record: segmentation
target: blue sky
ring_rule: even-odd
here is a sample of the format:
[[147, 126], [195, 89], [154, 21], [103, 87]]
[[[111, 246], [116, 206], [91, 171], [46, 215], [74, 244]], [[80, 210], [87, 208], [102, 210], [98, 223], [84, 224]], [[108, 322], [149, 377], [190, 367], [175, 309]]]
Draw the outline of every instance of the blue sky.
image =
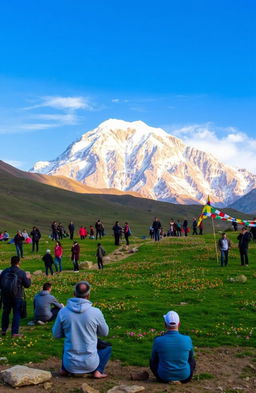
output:
[[[35, 161], [53, 159], [84, 132], [90, 130], [108, 118], [119, 118], [130, 121], [142, 120], [153, 126], [159, 126], [180, 137], [188, 143], [214, 153], [221, 159], [231, 165], [244, 166], [256, 173], [256, 120], [255, 115], [256, 93], [256, 39], [255, 35], [256, 5], [254, 0], [213, 1], [209, 0], [110, 1], [62, 0], [27, 1], [11, 0], [0, 5], [0, 158], [14, 164], [23, 169], [29, 169]], [[226, 149], [217, 149], [224, 144]]]

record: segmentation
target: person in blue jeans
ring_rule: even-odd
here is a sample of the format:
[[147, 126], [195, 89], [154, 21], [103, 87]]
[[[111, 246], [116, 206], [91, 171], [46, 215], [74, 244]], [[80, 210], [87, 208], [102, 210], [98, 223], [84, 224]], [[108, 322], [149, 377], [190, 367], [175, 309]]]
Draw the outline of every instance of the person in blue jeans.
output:
[[11, 267], [3, 270], [0, 276], [0, 281], [1, 297], [3, 306], [2, 321], [2, 330], [1, 335], [5, 337], [9, 324], [9, 317], [12, 310], [13, 310], [13, 316], [12, 323], [11, 334], [13, 338], [20, 336], [19, 331], [19, 326], [21, 315], [21, 310], [22, 304], [24, 297], [24, 288], [29, 288], [31, 285], [31, 277], [30, 273], [27, 273], [20, 269], [20, 258], [17, 256], [13, 256], [11, 259]]
[[52, 330], [54, 338], [64, 338], [64, 345], [62, 361], [62, 366], [60, 372], [61, 376], [70, 374], [79, 375], [92, 373], [94, 378], [104, 378], [108, 376], [104, 371], [107, 363], [110, 358], [112, 351], [111, 345], [105, 345], [103, 341], [98, 340], [98, 336], [107, 336], [109, 332], [108, 326], [101, 311], [97, 308], [93, 307], [91, 301], [89, 301], [90, 295], [90, 284], [86, 281], [81, 281], [76, 284], [73, 298], [69, 299], [66, 306], [60, 310]]
[[221, 257], [221, 266], [227, 266], [228, 262], [228, 257], [229, 251], [231, 247], [231, 243], [229, 239], [227, 237], [226, 233], [223, 233], [221, 238], [220, 238], [218, 242], [218, 246], [220, 251]]
[[165, 324], [167, 331], [161, 336], [156, 337], [154, 340], [150, 362], [150, 366], [151, 370], [159, 382], [179, 381], [183, 383], [189, 382], [192, 378], [194, 370], [196, 365], [194, 357], [192, 341], [190, 337], [179, 333], [180, 319], [178, 314], [174, 311], [169, 311], [164, 317]]

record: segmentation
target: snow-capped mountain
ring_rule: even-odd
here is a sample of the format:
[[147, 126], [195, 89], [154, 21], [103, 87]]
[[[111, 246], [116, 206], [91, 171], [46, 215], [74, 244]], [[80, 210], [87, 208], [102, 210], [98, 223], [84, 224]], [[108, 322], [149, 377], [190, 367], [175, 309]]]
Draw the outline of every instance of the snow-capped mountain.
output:
[[32, 171], [52, 175], [63, 175], [79, 181], [89, 186], [100, 188], [113, 188], [138, 192], [144, 197], [176, 203], [205, 203], [208, 195], [216, 206], [226, 206], [256, 187], [256, 176], [243, 169], [238, 170], [223, 164], [210, 154], [185, 145], [182, 140], [171, 135], [162, 129], [151, 127], [141, 121], [129, 122], [113, 119], [109, 119], [91, 131], [84, 133], [80, 139], [69, 146], [63, 154], [51, 161], [40, 161], [35, 164]]

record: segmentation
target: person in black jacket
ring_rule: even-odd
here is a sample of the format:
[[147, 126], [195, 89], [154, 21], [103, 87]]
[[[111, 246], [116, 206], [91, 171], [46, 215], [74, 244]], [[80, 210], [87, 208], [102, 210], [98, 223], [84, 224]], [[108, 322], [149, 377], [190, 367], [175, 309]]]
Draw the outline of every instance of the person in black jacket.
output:
[[247, 227], [243, 227], [240, 234], [239, 234], [237, 238], [239, 241], [238, 247], [239, 247], [241, 262], [241, 266], [248, 266], [248, 246], [250, 239], [251, 241], [252, 236], [250, 232], [248, 232]]
[[74, 236], [75, 227], [72, 221], [70, 221], [70, 223], [68, 227], [70, 236], [70, 239], [73, 240]]
[[31, 277], [30, 273], [27, 273], [20, 269], [20, 258], [17, 256], [13, 256], [11, 259], [11, 266], [3, 271], [0, 276], [0, 280], [1, 298], [3, 306], [2, 321], [2, 336], [5, 336], [7, 330], [9, 326], [9, 315], [13, 309], [13, 316], [11, 333], [13, 338], [19, 337], [19, 324], [21, 316], [21, 309], [24, 296], [24, 288], [29, 288], [31, 285]]
[[99, 240], [100, 239], [102, 238], [103, 228], [104, 228], [102, 223], [100, 219], [95, 223], [96, 235], [96, 240], [97, 240], [99, 236]]
[[152, 227], [154, 231], [154, 239], [155, 241], [159, 241], [160, 239], [160, 234], [161, 224], [158, 218], [156, 216], [152, 224]]
[[115, 241], [115, 245], [119, 246], [120, 244], [120, 238], [122, 234], [122, 227], [120, 226], [118, 221], [117, 220], [115, 224], [112, 228], [112, 229], [114, 233]]
[[48, 272], [50, 269], [51, 275], [53, 275], [53, 271], [52, 266], [54, 263], [53, 258], [50, 253], [50, 250], [48, 249], [47, 248], [46, 253], [42, 258], [43, 262], [44, 260], [45, 268], [45, 272], [46, 276], [48, 276]]
[[32, 252], [34, 252], [36, 247], [36, 252], [40, 251], [39, 250], [39, 241], [41, 237], [41, 234], [38, 228], [34, 226], [30, 234], [30, 235], [32, 239]]
[[14, 242], [16, 247], [17, 255], [19, 258], [23, 258], [23, 242], [25, 239], [22, 235], [21, 231], [17, 231], [17, 233], [14, 238]]

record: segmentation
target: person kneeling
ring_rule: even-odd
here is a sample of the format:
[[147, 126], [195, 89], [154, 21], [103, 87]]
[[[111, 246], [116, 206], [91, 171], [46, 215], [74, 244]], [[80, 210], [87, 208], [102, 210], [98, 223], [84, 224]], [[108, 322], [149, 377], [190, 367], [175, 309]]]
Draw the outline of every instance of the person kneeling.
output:
[[179, 381], [183, 383], [189, 382], [192, 378], [196, 363], [193, 354], [193, 347], [191, 337], [180, 334], [179, 331], [180, 322], [179, 315], [174, 311], [170, 311], [164, 316], [165, 325], [167, 332], [161, 336], [156, 337], [154, 340], [151, 358], [150, 361], [150, 366], [151, 370], [159, 382]]
[[75, 285], [74, 297], [68, 300], [67, 306], [60, 310], [52, 330], [54, 338], [65, 338], [64, 343], [64, 347], [62, 363], [61, 375], [76, 374], [74, 375], [93, 373], [94, 378], [103, 378], [107, 376], [103, 371], [111, 355], [112, 350], [111, 346], [104, 345], [102, 349], [99, 349], [98, 342], [102, 343], [97, 336], [107, 336], [109, 332], [108, 326], [101, 311], [97, 308], [93, 307], [89, 300], [90, 294], [90, 284], [86, 281], [81, 281]]
[[38, 293], [34, 298], [34, 318], [35, 322], [41, 325], [42, 325], [46, 322], [52, 321], [55, 320], [59, 311], [64, 305], [59, 303], [54, 296], [53, 297], [50, 293], [52, 289], [52, 284], [50, 283], [45, 283], [43, 286], [43, 290]]

